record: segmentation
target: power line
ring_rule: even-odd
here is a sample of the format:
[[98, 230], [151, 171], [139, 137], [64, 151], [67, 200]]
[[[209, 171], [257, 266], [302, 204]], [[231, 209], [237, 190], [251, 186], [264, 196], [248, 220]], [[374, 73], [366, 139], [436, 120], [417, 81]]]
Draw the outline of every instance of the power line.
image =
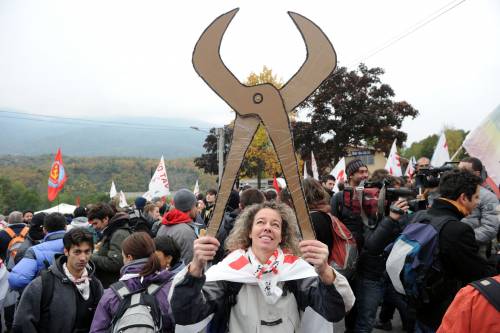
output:
[[[112, 127], [149, 130], [172, 131], [183, 131], [190, 130], [189, 126], [183, 127], [152, 126], [145, 124], [137, 124], [124, 122], [92, 120], [92, 119], [75, 118], [28, 113], [12, 111], [6, 111], [0, 110], [0, 118], [5, 118], [25, 120], [40, 122], [44, 122], [71, 125], [89, 125], [101, 127]], [[8, 114], [13, 114], [13, 116]]]
[[359, 60], [354, 61], [347, 67], [351, 67], [359, 63], [363, 62], [386, 49], [403, 39], [417, 31], [438, 18], [465, 2], [467, 0], [455, 0], [448, 3], [432, 13], [425, 18], [419, 21], [410, 27], [404, 32], [399, 34], [385, 42], [366, 55], [359, 58]]

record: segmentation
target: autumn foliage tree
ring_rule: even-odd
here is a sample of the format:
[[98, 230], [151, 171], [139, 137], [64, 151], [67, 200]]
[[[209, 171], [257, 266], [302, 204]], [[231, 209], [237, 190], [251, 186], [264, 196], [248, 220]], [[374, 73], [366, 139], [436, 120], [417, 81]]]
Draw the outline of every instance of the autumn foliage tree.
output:
[[[388, 152], [395, 138], [401, 146], [408, 136], [400, 130], [403, 120], [407, 117], [415, 118], [419, 112], [405, 101], [392, 101], [395, 94], [392, 88], [387, 84], [382, 82], [380, 76], [384, 74], [384, 70], [378, 67], [370, 68], [361, 63], [358, 68], [350, 71], [345, 67], [341, 67], [331, 74], [315, 92], [304, 102], [298, 108], [307, 111], [312, 122], [294, 122], [292, 126], [294, 130], [294, 143], [300, 154], [306, 160], [313, 149], [320, 171], [330, 166], [341, 157], [346, 156], [349, 145], [367, 145]], [[324, 134], [331, 133], [333, 129], [335, 135], [325, 140], [321, 139]]]

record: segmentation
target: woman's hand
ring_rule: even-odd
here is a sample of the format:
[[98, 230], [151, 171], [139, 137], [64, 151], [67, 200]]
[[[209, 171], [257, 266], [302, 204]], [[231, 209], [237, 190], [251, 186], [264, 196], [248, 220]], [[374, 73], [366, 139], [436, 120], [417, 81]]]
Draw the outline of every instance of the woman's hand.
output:
[[327, 245], [319, 241], [315, 240], [304, 240], [299, 243], [299, 248], [302, 254], [302, 258], [314, 266], [320, 278], [323, 283], [328, 285], [333, 284], [335, 279], [335, 275], [333, 269], [329, 266], [328, 261], [329, 252]]
[[196, 277], [200, 277], [203, 275], [203, 271], [207, 262], [213, 260], [217, 250], [220, 245], [219, 241], [215, 238], [210, 236], [204, 236], [199, 238], [194, 241], [193, 250], [193, 258], [189, 266], [189, 272], [192, 276]]

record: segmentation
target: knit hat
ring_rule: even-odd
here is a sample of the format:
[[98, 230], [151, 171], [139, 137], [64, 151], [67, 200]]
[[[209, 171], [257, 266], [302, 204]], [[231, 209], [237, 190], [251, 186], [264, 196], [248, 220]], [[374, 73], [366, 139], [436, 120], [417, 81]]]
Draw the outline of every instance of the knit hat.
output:
[[196, 204], [197, 201], [195, 195], [190, 190], [186, 189], [182, 189], [178, 191], [177, 191], [174, 196], [174, 202], [175, 208], [183, 212], [187, 212], [191, 210]]
[[359, 168], [363, 167], [367, 167], [365, 163], [364, 163], [359, 159], [353, 159], [355, 160], [351, 160], [346, 166], [346, 173], [349, 178], [351, 175], [359, 170]]
[[147, 200], [143, 197], [137, 197], [135, 200], [135, 206], [137, 209], [142, 211], [145, 206], [147, 202]]

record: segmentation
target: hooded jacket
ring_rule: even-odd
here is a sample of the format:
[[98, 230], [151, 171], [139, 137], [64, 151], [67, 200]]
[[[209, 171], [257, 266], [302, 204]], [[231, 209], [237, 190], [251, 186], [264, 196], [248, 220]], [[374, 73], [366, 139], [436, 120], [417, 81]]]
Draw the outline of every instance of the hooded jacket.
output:
[[91, 260], [95, 263], [96, 269], [96, 275], [99, 279], [105, 288], [118, 280], [120, 276], [120, 270], [123, 265], [122, 250], [121, 246], [124, 239], [128, 237], [131, 233], [128, 223], [129, 217], [128, 213], [118, 213], [111, 219], [107, 228], [103, 230], [103, 236], [99, 250], [92, 255]]
[[162, 221], [162, 225], [158, 231], [157, 236], [171, 236], [173, 239], [181, 249], [181, 258], [185, 263], [189, 263], [192, 259], [193, 255], [193, 243], [197, 238], [200, 227], [192, 219], [188, 214], [177, 209], [173, 209], [164, 215]]
[[[138, 275], [147, 259], [140, 259], [130, 262], [121, 269], [122, 276], [120, 280], [126, 284], [129, 291], [133, 292], [143, 288], [147, 288], [152, 283], [163, 285], [161, 289], [154, 295], [162, 313], [163, 333], [174, 332], [175, 324], [171, 312], [169, 303], [167, 299], [174, 274], [170, 271], [166, 270], [143, 277]], [[120, 303], [120, 299], [113, 290], [110, 288], [105, 291], [103, 296], [97, 307], [90, 332], [108, 332], [111, 322], [119, 307]]]
[[[23, 293], [15, 314], [13, 326], [13, 332], [38, 332], [42, 333], [57, 332], [74, 332], [74, 327], [76, 323], [78, 303], [84, 301], [76, 287], [64, 273], [63, 266], [67, 259], [64, 255], [60, 255], [57, 259], [49, 268], [49, 274], [54, 274], [54, 284], [52, 300], [48, 310], [42, 311], [42, 277], [40, 276], [35, 279], [26, 288]], [[103, 291], [101, 283], [94, 276], [94, 266], [92, 262], [88, 262], [87, 269], [90, 280], [90, 291], [89, 303], [91, 303], [89, 316], [92, 316], [101, 297]]]
[[12, 289], [21, 290], [27, 286], [38, 274], [42, 269], [47, 268], [53, 263], [56, 254], [61, 254], [64, 252], [63, 239], [65, 233], [64, 229], [47, 234], [41, 243], [30, 248], [26, 252], [23, 258], [14, 267], [9, 275], [9, 284]]
[[477, 242], [481, 245], [486, 244], [496, 238], [499, 228], [500, 220], [497, 214], [496, 207], [498, 206], [499, 202], [495, 195], [485, 188], [481, 186], [480, 189], [480, 201], [477, 207], [466, 217], [461, 220], [473, 228]]

